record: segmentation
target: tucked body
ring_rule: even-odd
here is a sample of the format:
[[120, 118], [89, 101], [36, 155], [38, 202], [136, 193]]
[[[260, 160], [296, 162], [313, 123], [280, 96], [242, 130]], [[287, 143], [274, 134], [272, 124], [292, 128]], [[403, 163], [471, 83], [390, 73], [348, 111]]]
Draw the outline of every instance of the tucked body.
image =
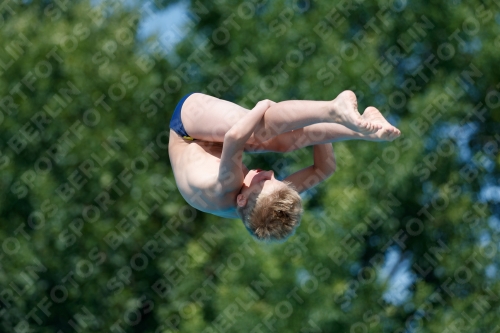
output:
[[[353, 139], [361, 139], [373, 141], [392, 140], [400, 134], [399, 130], [389, 124], [374, 107], [367, 108], [362, 116], [358, 113], [355, 95], [347, 90], [331, 101], [287, 101], [276, 103], [269, 100], [260, 101], [252, 110], [245, 109], [233, 103], [200, 93], [188, 94], [178, 105], [171, 122], [169, 149], [170, 160], [180, 193], [189, 204], [202, 211], [226, 218], [241, 218], [250, 233], [260, 239], [283, 239], [291, 235], [299, 223], [302, 210], [299, 194], [324, 180], [335, 172], [336, 166], [332, 142]], [[243, 152], [284, 152], [313, 145], [314, 159], [311, 165], [290, 175], [281, 181], [276, 179], [272, 170], [249, 170], [242, 162]]]

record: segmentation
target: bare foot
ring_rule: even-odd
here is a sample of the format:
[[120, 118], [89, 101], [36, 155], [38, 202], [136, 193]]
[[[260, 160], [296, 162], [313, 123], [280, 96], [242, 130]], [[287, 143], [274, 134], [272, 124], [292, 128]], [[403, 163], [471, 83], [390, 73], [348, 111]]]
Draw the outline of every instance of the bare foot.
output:
[[377, 108], [373, 107], [369, 107], [365, 109], [362, 118], [371, 123], [381, 125], [381, 128], [375, 133], [369, 134], [368, 137], [371, 141], [392, 141], [400, 136], [401, 132], [395, 127], [390, 124], [383, 116]]
[[333, 100], [332, 109], [330, 114], [335, 122], [345, 126], [350, 129], [366, 135], [376, 133], [383, 126], [379, 123], [374, 123], [360, 115], [357, 109], [357, 100], [355, 95], [352, 91], [346, 90], [339, 94], [336, 99]]

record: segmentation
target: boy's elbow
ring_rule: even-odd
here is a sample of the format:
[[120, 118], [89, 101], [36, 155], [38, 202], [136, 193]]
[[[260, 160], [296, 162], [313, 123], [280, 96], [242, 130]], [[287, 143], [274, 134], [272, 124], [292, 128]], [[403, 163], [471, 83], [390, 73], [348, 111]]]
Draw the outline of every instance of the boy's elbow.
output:
[[327, 170], [328, 176], [329, 176], [333, 175], [336, 171], [337, 167], [335, 160], [329, 160], [330, 163], [327, 164]]
[[331, 166], [327, 168], [325, 174], [326, 172], [327, 177], [329, 177], [333, 175], [336, 171], [336, 166]]
[[327, 159], [327, 166], [326, 166], [329, 171], [330, 175], [333, 175], [336, 171], [337, 166], [335, 158], [334, 157], [330, 159]]
[[328, 178], [334, 174], [336, 170], [336, 165], [325, 165], [325, 166], [318, 168], [317, 166], [317, 174], [321, 175], [323, 179], [323, 180]]

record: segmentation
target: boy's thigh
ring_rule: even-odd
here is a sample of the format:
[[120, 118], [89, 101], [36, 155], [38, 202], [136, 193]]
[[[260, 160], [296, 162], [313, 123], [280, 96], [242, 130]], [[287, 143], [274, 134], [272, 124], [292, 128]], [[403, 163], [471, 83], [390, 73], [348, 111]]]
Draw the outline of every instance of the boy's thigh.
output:
[[223, 142], [225, 134], [235, 123], [245, 115], [248, 110], [234, 103], [220, 99], [201, 93], [194, 93], [187, 98], [182, 107], [181, 116], [182, 122], [187, 133], [193, 138], [206, 141]]

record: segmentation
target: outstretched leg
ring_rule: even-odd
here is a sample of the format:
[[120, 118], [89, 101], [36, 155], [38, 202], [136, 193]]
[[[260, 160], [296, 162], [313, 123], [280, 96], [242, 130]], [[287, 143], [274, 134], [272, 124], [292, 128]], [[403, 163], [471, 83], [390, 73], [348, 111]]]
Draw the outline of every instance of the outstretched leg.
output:
[[[285, 101], [274, 104], [266, 112], [261, 122], [248, 142], [252, 144], [260, 144], [278, 135], [318, 123], [334, 123], [342, 125], [354, 131], [364, 134], [376, 133], [382, 126], [362, 117], [357, 110], [357, 102], [354, 93], [350, 91], [344, 91], [332, 101], [317, 101], [301, 100]], [[188, 134], [196, 139], [208, 141], [222, 142], [225, 134], [248, 110], [230, 102], [196, 92], [185, 100], [182, 111], [182, 121]]]
[[266, 141], [252, 144], [247, 144], [246, 149], [247, 152], [287, 152], [299, 149], [308, 146], [319, 144], [350, 140], [383, 141], [392, 141], [400, 136], [401, 132], [389, 123], [375, 107], [368, 107], [361, 116], [377, 123], [383, 127], [375, 133], [364, 134], [354, 131], [342, 125], [337, 124], [323, 123], [315, 124], [299, 129], [281, 134]]
[[359, 133], [368, 134], [377, 132], [381, 127], [381, 125], [373, 123], [368, 119], [362, 117], [357, 110], [357, 100], [355, 94], [351, 91], [345, 91], [340, 94], [332, 101], [303, 101], [299, 100], [285, 101], [272, 105], [266, 112], [260, 126], [255, 132], [262, 141], [267, 140], [277, 135], [311, 125], [321, 123], [339, 124]]

